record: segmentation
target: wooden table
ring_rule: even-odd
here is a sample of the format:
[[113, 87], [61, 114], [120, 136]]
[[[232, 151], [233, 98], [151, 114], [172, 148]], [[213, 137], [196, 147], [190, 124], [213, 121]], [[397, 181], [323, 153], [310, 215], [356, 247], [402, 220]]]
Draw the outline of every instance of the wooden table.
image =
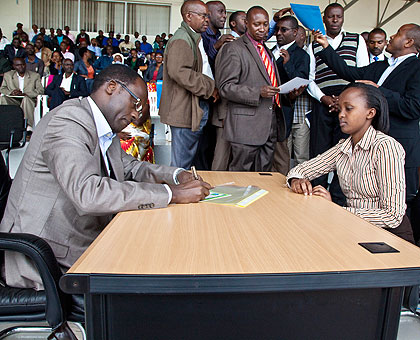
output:
[[[202, 177], [214, 185], [232, 182], [240, 186], [256, 185], [269, 191], [267, 195], [245, 208], [206, 203], [170, 206], [166, 209], [119, 213], [62, 279], [61, 286], [67, 293], [85, 293], [88, 335], [90, 339], [215, 339], [219, 338], [256, 339], [271, 338], [284, 339], [395, 339], [397, 334], [403, 287], [420, 284], [420, 249], [413, 245], [361, 219], [338, 206], [319, 197], [298, 195], [286, 188], [284, 176], [277, 173], [262, 175], [257, 173], [201, 172]], [[358, 242], [385, 242], [400, 251], [400, 253], [372, 254], [360, 246]]]

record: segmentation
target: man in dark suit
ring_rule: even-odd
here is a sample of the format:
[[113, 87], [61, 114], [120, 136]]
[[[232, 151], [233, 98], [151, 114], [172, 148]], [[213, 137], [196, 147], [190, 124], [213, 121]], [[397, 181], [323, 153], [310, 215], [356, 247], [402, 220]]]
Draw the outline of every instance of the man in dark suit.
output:
[[367, 45], [369, 54], [369, 59], [370, 63], [374, 63], [372, 62], [387, 60], [387, 58], [384, 54], [384, 51], [387, 44], [387, 37], [386, 33], [383, 29], [379, 28], [374, 28], [368, 35]]
[[420, 135], [419, 130], [420, 108], [420, 61], [416, 56], [420, 46], [420, 26], [416, 24], [407, 24], [400, 27], [397, 33], [391, 36], [386, 51], [393, 55], [388, 61], [379, 61], [361, 68], [347, 66], [337, 55], [329, 45], [327, 40], [320, 34], [315, 34], [315, 38], [324, 48], [319, 55], [334, 71], [344, 79], [351, 81], [359, 80], [365, 83], [378, 87], [387, 99], [390, 113], [390, 127], [389, 134], [402, 144], [406, 153], [405, 167], [407, 200], [409, 201], [417, 192], [419, 182], [417, 168], [420, 164]]
[[21, 42], [19, 37], [17, 36], [13, 38], [12, 43], [12, 44], [6, 46], [4, 50], [4, 54], [5, 56], [9, 61], [10, 65], [13, 65], [13, 58], [18, 57], [22, 58], [26, 56], [25, 49], [21, 46]]
[[268, 33], [269, 18], [267, 13], [261, 6], [255, 6], [248, 10], [246, 20], [247, 32], [240, 38], [224, 46], [223, 52], [216, 57], [216, 83], [222, 97], [228, 101], [228, 110], [224, 128], [224, 138], [232, 144], [232, 160], [229, 166], [230, 171], [271, 171], [275, 142], [285, 140], [285, 126], [284, 117], [280, 107], [279, 86], [280, 80], [273, 56], [270, 50], [265, 46], [264, 41]]
[[[273, 49], [273, 54], [276, 59], [276, 64], [279, 72], [281, 83], [285, 83], [296, 77], [309, 79], [309, 68], [310, 60], [309, 56], [295, 41], [297, 36], [299, 27], [296, 18], [289, 16], [284, 16], [279, 19], [276, 26], [276, 32], [277, 44]], [[287, 140], [276, 143], [274, 156], [273, 169], [285, 175], [289, 170], [289, 164], [290, 156], [287, 144]], [[294, 118], [294, 107], [292, 94], [282, 96], [282, 107], [286, 123], [286, 137], [288, 138], [290, 135]]]
[[54, 76], [53, 81], [49, 84], [45, 90], [45, 94], [47, 94], [51, 99], [49, 106], [51, 110], [60, 105], [66, 100], [73, 98], [81, 97], [85, 97], [89, 94], [87, 90], [86, 82], [84, 78], [74, 73], [74, 65], [70, 58], [63, 61], [63, 66], [64, 74], [60, 75]]

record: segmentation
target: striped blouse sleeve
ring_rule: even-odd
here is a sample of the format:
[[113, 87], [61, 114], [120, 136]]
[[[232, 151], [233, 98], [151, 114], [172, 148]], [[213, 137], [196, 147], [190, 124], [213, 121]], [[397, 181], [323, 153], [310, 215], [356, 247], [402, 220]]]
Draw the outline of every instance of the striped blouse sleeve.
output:
[[289, 185], [289, 180], [295, 178], [305, 178], [311, 181], [311, 180], [315, 179], [332, 171], [336, 170], [336, 160], [340, 152], [341, 146], [344, 140], [342, 140], [336, 145], [330, 149], [314, 158], [300, 164], [290, 170], [287, 176], [287, 182]]
[[401, 223], [406, 210], [405, 197], [405, 174], [404, 170], [405, 154], [404, 150], [398, 142], [389, 139], [379, 144], [376, 154], [376, 169], [375, 178], [371, 179], [377, 181], [377, 185], [380, 189], [379, 194], [380, 208], [355, 208], [347, 207], [346, 209], [375, 225], [380, 227], [397, 228]]

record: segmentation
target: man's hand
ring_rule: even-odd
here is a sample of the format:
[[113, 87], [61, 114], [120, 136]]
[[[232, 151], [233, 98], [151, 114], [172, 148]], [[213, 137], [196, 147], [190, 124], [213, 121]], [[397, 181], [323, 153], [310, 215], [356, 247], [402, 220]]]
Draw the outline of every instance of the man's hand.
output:
[[123, 140], [125, 141], [131, 139], [131, 135], [130, 133], [121, 131], [121, 132], [118, 133], [118, 137]]
[[218, 89], [215, 87], [211, 96], [212, 98], [213, 96], [213, 103], [216, 103], [220, 98]]
[[338, 104], [338, 97], [334, 96], [325, 96], [321, 97], [321, 102], [329, 108], [329, 112], [337, 112], [339, 111]]
[[194, 180], [178, 185], [170, 185], [172, 192], [172, 198], [171, 203], [193, 203], [198, 202], [204, 198], [209, 195], [209, 191], [211, 188], [210, 184], [201, 180]]
[[293, 191], [300, 194], [308, 195], [312, 195], [312, 186], [309, 180], [305, 179], [303, 179], [293, 178], [290, 183], [290, 186]]
[[329, 45], [327, 38], [318, 30], [317, 31], [313, 30], [312, 29], [312, 34], [315, 42], [317, 42], [324, 48], [328, 47]]
[[66, 96], [70, 95], [70, 92], [65, 90], [63, 87], [60, 87], [60, 88]]
[[278, 87], [269, 86], [265, 85], [266, 86], [262, 86], [260, 91], [261, 97], [267, 98], [271, 98], [277, 94], [280, 91]]
[[221, 36], [218, 41], [214, 44], [214, 48], [217, 50], [219, 50], [223, 45], [224, 44], [231, 41], [235, 40], [235, 37], [233, 35], [229, 34], [225, 34]]
[[315, 187], [314, 186], [312, 193], [313, 195], [320, 196], [330, 201], [332, 201], [331, 196], [328, 190], [323, 187], [324, 186], [319, 185]]
[[358, 80], [355, 82], [363, 83], [367, 85], [369, 85], [373, 86], [377, 88], [379, 88], [379, 85], [373, 82], [374, 81], [366, 80]]
[[280, 17], [284, 16], [288, 11], [290, 15], [294, 15], [294, 13], [291, 8], [292, 7], [288, 7], [280, 10], [274, 14], [273, 19], [276, 22], [278, 22], [280, 18]]
[[[181, 184], [189, 182], [195, 180], [195, 179], [192, 173], [188, 171], [183, 171], [179, 173], [178, 172], [177, 178], [179, 183]], [[198, 178], [201, 182], [203, 180], [201, 176], [199, 175], [198, 174]]]
[[14, 90], [9, 94], [13, 96], [18, 96], [23, 95], [22, 91], [20, 89], [16, 89]]
[[283, 49], [281, 49], [280, 52], [280, 56], [284, 57], [283, 58], [283, 65], [285, 65], [290, 59], [290, 55], [287, 50]]
[[303, 85], [302, 86], [298, 88], [291, 91], [288, 95], [289, 99], [293, 101], [294, 100], [304, 92], [307, 86]]

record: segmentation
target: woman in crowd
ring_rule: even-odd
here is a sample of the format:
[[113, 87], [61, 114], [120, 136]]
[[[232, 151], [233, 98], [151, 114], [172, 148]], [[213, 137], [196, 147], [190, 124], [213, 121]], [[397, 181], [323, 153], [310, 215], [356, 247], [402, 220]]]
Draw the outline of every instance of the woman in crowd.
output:
[[144, 71], [148, 68], [147, 67], [144, 61], [144, 58], [139, 57], [136, 49], [131, 49], [130, 52], [130, 57], [128, 58], [127, 59], [125, 63], [132, 69], [137, 72], [139, 71], [137, 70]]
[[142, 161], [146, 161], [151, 163], [155, 163], [154, 157], [154, 153], [153, 148], [150, 142], [151, 124], [150, 114], [149, 109], [149, 104], [147, 103], [143, 105], [142, 112], [139, 116], [139, 119], [134, 122], [129, 124], [123, 131], [118, 134], [122, 148], [127, 154], [131, 155], [137, 159]]
[[155, 51], [159, 49], [159, 43], [161, 40], [161, 39], [160, 35], [156, 35], [155, 39], [152, 46], [153, 47], [153, 51]]
[[61, 75], [62, 73], [62, 64], [63, 58], [62, 54], [58, 51], [54, 51], [52, 54], [50, 63], [49, 68], [50, 75]]
[[347, 210], [375, 225], [386, 229], [414, 244], [411, 226], [405, 212], [406, 208], [405, 199], [405, 175], [404, 171], [405, 153], [401, 145], [394, 139], [386, 134], [389, 127], [388, 107], [387, 102], [381, 91], [373, 86], [360, 83], [349, 84], [339, 97], [339, 107], [340, 111], [338, 115], [342, 132], [351, 135], [346, 139], [341, 140], [337, 145], [320, 155], [291, 169], [287, 177], [287, 181], [293, 191], [307, 195], [316, 195], [331, 200], [329, 192], [322, 186], [312, 187], [310, 181], [332, 171], [337, 170], [340, 185], [347, 200]]
[[81, 58], [81, 60], [77, 61], [74, 66], [74, 72], [85, 79], [86, 80], [86, 84], [89, 94], [91, 93], [92, 88], [95, 75], [95, 70], [92, 64], [92, 53], [87, 47], [83, 47], [79, 49], [79, 54]]
[[158, 52], [156, 52], [155, 61], [156, 59], [156, 64], [150, 65], [144, 74], [144, 80], [147, 82], [155, 82], [158, 80], [162, 80], [163, 78], [163, 57], [162, 53]]

